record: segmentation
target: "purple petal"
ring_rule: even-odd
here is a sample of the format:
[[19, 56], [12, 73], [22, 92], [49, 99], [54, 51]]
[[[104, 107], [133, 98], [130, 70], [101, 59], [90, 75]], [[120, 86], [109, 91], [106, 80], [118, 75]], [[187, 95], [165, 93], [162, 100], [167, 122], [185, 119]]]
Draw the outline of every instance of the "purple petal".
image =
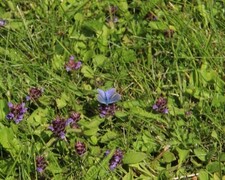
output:
[[120, 163], [121, 158], [119, 156], [115, 156], [114, 159], [114, 161], [118, 163], [119, 161]]
[[43, 168], [39, 167], [37, 167], [37, 172], [42, 173], [43, 172]]
[[74, 60], [75, 58], [72, 54], [69, 58], [69, 60]]
[[75, 121], [71, 118], [70, 118], [66, 120], [66, 125], [68, 125], [72, 123], [73, 122]]
[[54, 131], [54, 130], [53, 126], [49, 126], [48, 129], [52, 131]]
[[155, 103], [152, 108], [154, 110], [158, 109], [159, 108]]
[[103, 155], [106, 156], [110, 153], [110, 150], [106, 150], [105, 154]]
[[77, 63], [76, 61], [76, 65], [74, 69], [76, 70], [80, 68], [82, 64], [79, 60]]
[[26, 101], [28, 101], [32, 98], [30, 96], [26, 96]]
[[60, 135], [59, 135], [61, 139], [65, 139], [66, 137], [65, 138], [65, 133], [64, 132], [60, 132]]
[[7, 114], [6, 118], [9, 120], [13, 119], [14, 118], [14, 114], [10, 112], [11, 113]]
[[110, 165], [110, 170], [114, 170], [116, 168], [117, 164], [116, 162], [112, 162]]
[[22, 118], [18, 118], [13, 121], [17, 124], [21, 122], [22, 120]]
[[166, 107], [163, 111], [164, 114], [168, 114], [169, 112], [169, 111]]
[[71, 71], [71, 68], [67, 66], [66, 65], [66, 70], [67, 72]]
[[10, 102], [8, 102], [8, 106], [9, 108], [13, 108], [13, 104]]

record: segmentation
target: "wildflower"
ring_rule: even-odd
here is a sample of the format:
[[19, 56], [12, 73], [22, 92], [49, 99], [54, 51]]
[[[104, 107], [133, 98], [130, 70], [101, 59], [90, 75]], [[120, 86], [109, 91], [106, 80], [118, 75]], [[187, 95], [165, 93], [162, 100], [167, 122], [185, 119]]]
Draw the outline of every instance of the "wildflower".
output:
[[67, 124], [65, 120], [61, 118], [57, 117], [56, 119], [52, 121], [52, 125], [48, 127], [50, 128], [49, 129], [53, 132], [54, 135], [62, 139], [63, 139], [67, 138], [65, 136], [66, 130], [66, 126]]
[[27, 112], [27, 108], [25, 107], [25, 103], [17, 104], [13, 105], [10, 101], [8, 104], [8, 106], [10, 110], [11, 111], [7, 114], [6, 118], [9, 120], [15, 120], [13, 121], [17, 124], [21, 121], [22, 121], [23, 118], [25, 113]]
[[36, 100], [41, 96], [44, 91], [44, 90], [45, 89], [41, 88], [32, 87], [29, 91], [29, 95], [25, 97], [27, 98], [26, 99], [27, 101], [32, 100]]
[[146, 20], [153, 21], [157, 21], [157, 16], [151, 12], [148, 12], [145, 17]]
[[190, 110], [191, 111], [186, 111], [185, 114], [186, 117], [190, 117], [191, 116], [193, 112]]
[[110, 150], [106, 150], [105, 154], [103, 155], [106, 156], [110, 153]]
[[[119, 164], [121, 164], [123, 156], [123, 152], [119, 149], [117, 149], [112, 157], [109, 162], [109, 166], [110, 170], [114, 170]], [[110, 152], [108, 149], [105, 154], [107, 156]]]
[[80, 68], [82, 64], [81, 61], [74, 62], [76, 61], [73, 60], [75, 60], [74, 56], [70, 56], [69, 60], [65, 65], [65, 67], [67, 72], [74, 70], [76, 70]]
[[116, 6], [109, 6], [108, 10], [109, 14], [114, 14], [118, 11], [118, 7]]
[[0, 19], [0, 28], [5, 26], [7, 23], [7, 21], [2, 19]]
[[153, 108], [152, 106], [153, 110], [157, 110], [156, 111], [164, 114], [168, 114], [167, 101], [167, 99], [162, 97], [159, 97], [156, 102], [153, 106]]
[[82, 155], [86, 152], [86, 148], [84, 143], [79, 141], [75, 144], [75, 149], [77, 153], [77, 154], [81, 156]]
[[118, 23], [119, 19], [117, 16], [113, 15], [112, 17], [108, 17], [106, 20], [109, 24], [110, 25], [117, 23]]
[[168, 38], [172, 38], [175, 32], [174, 30], [170, 29], [169, 29], [164, 32], [164, 36]]
[[80, 119], [80, 113], [79, 113], [72, 111], [71, 113], [70, 111], [70, 116], [68, 120], [67, 118], [66, 125], [69, 125], [73, 128], [78, 128], [78, 124], [77, 123]]
[[37, 169], [36, 170], [40, 173], [42, 173], [45, 169], [47, 165], [47, 163], [44, 157], [42, 156], [37, 156], [36, 159], [36, 167]]
[[104, 105], [106, 104], [100, 104], [99, 109], [100, 117], [102, 118], [110, 116], [114, 116], [116, 109], [116, 105], [114, 104]]

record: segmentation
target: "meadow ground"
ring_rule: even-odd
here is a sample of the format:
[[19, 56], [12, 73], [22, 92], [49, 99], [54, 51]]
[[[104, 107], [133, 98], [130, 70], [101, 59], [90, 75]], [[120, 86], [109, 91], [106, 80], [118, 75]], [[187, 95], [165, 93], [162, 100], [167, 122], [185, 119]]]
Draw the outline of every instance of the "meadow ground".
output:
[[91, 179], [121, 179], [125, 180], [170, 179], [188, 178], [204, 180], [211, 179], [225, 179], [225, 90], [225, 3], [221, 0], [176, 0], [121, 0], [42, 0], [9, 0], [0, 2], [0, 142], [0, 179]]

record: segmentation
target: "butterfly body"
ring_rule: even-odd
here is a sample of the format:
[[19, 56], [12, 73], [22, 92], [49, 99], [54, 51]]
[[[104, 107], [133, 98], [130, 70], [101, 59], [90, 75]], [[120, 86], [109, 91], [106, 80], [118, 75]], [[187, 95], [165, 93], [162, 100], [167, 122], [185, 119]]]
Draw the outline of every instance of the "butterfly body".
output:
[[112, 104], [120, 100], [121, 99], [121, 95], [117, 93], [116, 94], [116, 89], [114, 88], [110, 88], [112, 89], [109, 89], [105, 91], [101, 90], [102, 89], [97, 89], [98, 93], [97, 100], [102, 104], [103, 104], [107, 105]]

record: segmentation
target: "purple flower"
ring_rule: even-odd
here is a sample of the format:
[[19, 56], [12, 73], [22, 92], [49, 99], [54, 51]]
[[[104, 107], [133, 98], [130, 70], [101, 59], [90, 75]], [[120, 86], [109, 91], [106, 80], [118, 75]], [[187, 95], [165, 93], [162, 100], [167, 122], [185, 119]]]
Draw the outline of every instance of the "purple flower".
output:
[[109, 6], [108, 10], [109, 14], [114, 14], [118, 11], [118, 7], [116, 6]]
[[25, 107], [25, 103], [17, 104], [15, 104], [15, 105], [10, 102], [9, 101], [8, 106], [10, 110], [10, 111], [6, 116], [7, 119], [10, 120], [15, 120], [13, 121], [17, 124], [21, 121], [22, 121], [23, 118], [25, 113], [27, 112], [27, 108]]
[[44, 89], [42, 88], [33, 87], [29, 90], [29, 94], [30, 95], [26, 96], [26, 100], [29, 101], [30, 100], [34, 100], [34, 101], [38, 99], [42, 94], [44, 91]]
[[145, 17], [146, 20], [153, 21], [157, 21], [158, 18], [157, 17], [154, 13], [150, 12], [148, 12]]
[[44, 157], [42, 156], [37, 156], [36, 159], [36, 170], [40, 173], [42, 173], [46, 167], [47, 165], [47, 163]]
[[116, 109], [116, 105], [114, 104], [104, 105], [106, 104], [100, 104], [99, 107], [99, 111], [101, 119], [102, 118], [110, 116], [114, 116]]
[[49, 127], [50, 131], [51, 130], [55, 136], [61, 138], [61, 139], [65, 139], [66, 138], [65, 136], [66, 130], [66, 126], [67, 124], [65, 120], [61, 118], [57, 117], [56, 119], [52, 121], [52, 125], [50, 126]]
[[167, 107], [167, 99], [163, 97], [159, 97], [154, 105], [152, 106], [153, 110], [154, 110], [161, 113], [166, 114], [168, 114], [169, 111]]
[[120, 20], [119, 19], [117, 16], [113, 15], [112, 17], [109, 17], [106, 19], [108, 23], [116, 23]]
[[84, 143], [79, 141], [75, 144], [75, 149], [77, 153], [77, 154], [81, 156], [82, 155], [86, 152], [86, 147]]
[[68, 120], [67, 118], [66, 125], [69, 125], [73, 128], [79, 128], [78, 124], [77, 123], [80, 119], [80, 113], [79, 113], [72, 111], [71, 113], [70, 111], [70, 116]]
[[119, 149], [117, 149], [112, 157], [109, 162], [110, 163], [109, 166], [110, 170], [114, 170], [119, 164], [121, 164], [123, 156], [123, 152]]
[[76, 61], [73, 60], [75, 60], [74, 56], [70, 56], [69, 60], [65, 65], [65, 67], [67, 72], [74, 70], [76, 70], [80, 68], [82, 64], [81, 61], [74, 62]]
[[2, 19], [0, 19], [0, 27], [4, 27], [7, 23], [7, 21]]
[[110, 150], [106, 150], [105, 154], [103, 155], [106, 156], [110, 153]]

